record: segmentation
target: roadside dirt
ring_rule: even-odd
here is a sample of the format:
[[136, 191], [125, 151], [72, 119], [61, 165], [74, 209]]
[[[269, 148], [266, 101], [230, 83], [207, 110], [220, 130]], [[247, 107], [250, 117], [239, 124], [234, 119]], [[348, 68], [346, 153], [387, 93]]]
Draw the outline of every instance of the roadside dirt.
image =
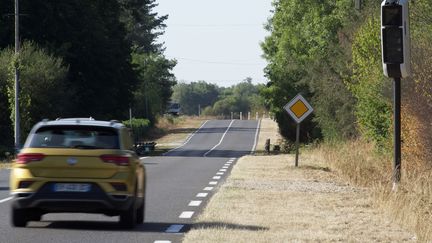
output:
[[[300, 158], [300, 167], [294, 167], [294, 156], [290, 155], [262, 156], [247, 156], [240, 159], [234, 167], [230, 176], [213, 197], [202, 214], [198, 218], [192, 230], [186, 234], [184, 242], [416, 242], [416, 237], [391, 221], [382, 211], [374, 207], [370, 191], [365, 188], [354, 187], [346, 183], [317, 158], [304, 153]], [[265, 121], [262, 126], [275, 126], [271, 121]], [[262, 127], [261, 131], [269, 132], [270, 127]], [[261, 140], [268, 136], [260, 136]]]

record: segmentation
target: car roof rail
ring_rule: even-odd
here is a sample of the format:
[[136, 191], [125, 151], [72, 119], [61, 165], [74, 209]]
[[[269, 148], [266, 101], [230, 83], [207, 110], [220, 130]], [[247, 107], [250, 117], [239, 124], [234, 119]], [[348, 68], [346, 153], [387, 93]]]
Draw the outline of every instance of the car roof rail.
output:
[[114, 125], [116, 123], [120, 123], [120, 121], [116, 120], [111, 120], [110, 123], [110, 125]]

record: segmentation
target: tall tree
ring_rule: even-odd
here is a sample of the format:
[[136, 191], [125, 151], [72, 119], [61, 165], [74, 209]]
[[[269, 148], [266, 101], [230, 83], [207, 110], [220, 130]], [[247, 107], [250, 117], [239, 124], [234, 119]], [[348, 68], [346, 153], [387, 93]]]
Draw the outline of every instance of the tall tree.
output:
[[164, 113], [168, 102], [172, 94], [172, 90], [171, 87], [177, 83], [175, 77], [171, 72], [171, 71], [177, 63], [173, 60], [169, 60], [158, 54], [141, 54], [135, 53], [133, 56], [133, 62], [135, 69], [138, 74], [139, 84], [134, 91], [134, 101], [132, 107], [134, 111], [134, 116], [143, 117], [147, 118], [154, 123], [156, 116]]
[[[20, 71], [20, 88], [19, 92], [20, 98], [20, 111], [21, 117], [20, 121], [21, 129], [21, 141], [23, 141], [34, 124], [39, 121], [45, 118], [54, 119], [63, 115], [64, 109], [64, 105], [69, 98], [64, 85], [65, 79], [67, 72], [67, 68], [61, 59], [48, 54], [42, 49], [33, 43], [29, 42], [25, 42], [22, 46], [21, 52], [18, 60], [15, 59], [15, 55], [13, 50], [9, 48], [0, 52], [0, 83], [6, 83], [7, 90], [8, 102], [11, 111], [15, 111], [14, 80], [14, 71], [13, 66], [17, 65]], [[11, 125], [14, 120], [14, 112], [9, 116]]]
[[[274, 2], [275, 8], [274, 15], [270, 18], [267, 28], [271, 33], [262, 44], [264, 56], [269, 63], [266, 69], [266, 74], [270, 81], [263, 93], [276, 116], [281, 131], [284, 136], [292, 139], [294, 134], [293, 129], [294, 123], [288, 119], [282, 107], [299, 92], [309, 99], [315, 109], [313, 123], [307, 122], [302, 126], [317, 136], [319, 128], [327, 139], [338, 139], [342, 137], [349, 137], [355, 134], [353, 106], [354, 98], [344, 84], [344, 77], [349, 75], [349, 67], [344, 59], [347, 48], [339, 48], [344, 36], [341, 32], [346, 21], [357, 14], [350, 14], [352, 2], [348, 1], [284, 0], [278, 0]], [[337, 96], [332, 90], [338, 92]]]
[[[70, 66], [67, 85], [68, 89], [72, 94], [67, 115], [76, 116], [92, 116], [103, 119], [121, 118], [126, 116], [128, 107], [132, 97], [131, 93], [136, 81], [130, 62], [130, 55], [131, 49], [125, 39], [126, 31], [120, 20], [120, 6], [116, 0], [96, 0], [92, 1], [78, 0], [67, 0], [63, 1], [49, 0], [34, 0], [30, 1], [21, 1], [21, 39], [34, 41], [56, 55], [61, 57]], [[4, 42], [0, 44], [4, 47], [10, 44], [10, 42]], [[10, 38], [2, 38], [2, 40], [10, 41]], [[9, 30], [9, 34], [14, 32]]]
[[174, 87], [174, 91], [172, 96], [172, 100], [181, 104], [182, 113], [189, 115], [198, 115], [198, 108], [200, 107], [203, 109], [208, 106], [212, 106], [217, 100], [219, 95], [219, 88], [215, 84], [211, 84], [204, 81], [200, 81], [196, 82], [193, 82], [189, 84], [184, 83], [180, 83]]
[[168, 17], [167, 15], [159, 16], [153, 10], [157, 5], [155, 0], [118, 0], [121, 7], [121, 20], [125, 25], [128, 33], [126, 37], [133, 47], [135, 51], [141, 53], [160, 52], [162, 48], [162, 44], [156, 43], [157, 37], [163, 34], [165, 26], [164, 22]]

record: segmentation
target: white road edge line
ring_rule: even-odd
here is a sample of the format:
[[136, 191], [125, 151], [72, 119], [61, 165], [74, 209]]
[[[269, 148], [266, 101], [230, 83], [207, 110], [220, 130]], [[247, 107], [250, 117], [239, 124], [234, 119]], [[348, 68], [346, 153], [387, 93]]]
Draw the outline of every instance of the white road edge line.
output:
[[3, 203], [12, 199], [13, 199], [13, 197], [10, 197], [0, 200], [0, 203]]
[[164, 232], [167, 233], [179, 233], [184, 226], [185, 225], [172, 225]]
[[178, 149], [184, 146], [191, 140], [193, 136], [203, 128], [208, 121], [207, 119], [196, 131], [191, 134], [183, 144], [162, 154], [164, 156], [169, 153]]
[[199, 193], [195, 196], [198, 197], [202, 198], [207, 197], [208, 193]]
[[253, 146], [250, 154], [253, 154], [255, 152], [257, 144], [259, 133], [261, 121], [261, 119], [259, 119], [257, 126], [256, 132], [255, 135], [254, 145]]
[[231, 121], [229, 125], [224, 133], [221, 138], [218, 144], [217, 144], [211, 149], [204, 154], [203, 157], [205, 157], [211, 152], [219, 146], [222, 142], [227, 133], [231, 127], [234, 121], [235, 120], [231, 120]]
[[195, 200], [191, 201], [190, 202], [188, 206], [195, 207], [197, 207], [201, 205], [202, 201], [198, 200], [194, 201]]
[[185, 211], [181, 213], [179, 217], [180, 218], [189, 219], [187, 218], [192, 218], [192, 217], [194, 213], [194, 211]]

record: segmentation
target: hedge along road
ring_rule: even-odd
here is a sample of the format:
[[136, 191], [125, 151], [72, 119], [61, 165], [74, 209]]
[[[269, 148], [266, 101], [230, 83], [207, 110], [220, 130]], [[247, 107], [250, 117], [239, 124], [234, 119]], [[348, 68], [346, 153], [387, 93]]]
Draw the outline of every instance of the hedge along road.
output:
[[41, 222], [30, 222], [27, 228], [14, 228], [10, 226], [10, 220], [9, 216], [10, 206], [8, 187], [9, 170], [0, 170], [0, 214], [4, 216], [0, 224], [0, 242], [96, 242], [180, 242], [184, 234], [190, 227], [194, 219], [201, 211], [218, 187], [224, 180], [237, 158], [250, 153], [254, 148], [259, 125], [258, 121], [222, 120], [213, 120], [207, 122], [189, 138], [185, 144], [159, 157], [150, 157], [142, 160], [147, 170], [147, 183], [145, 223], [132, 230], [123, 230], [117, 226], [118, 217], [111, 217], [94, 214], [50, 214], [44, 215]]

